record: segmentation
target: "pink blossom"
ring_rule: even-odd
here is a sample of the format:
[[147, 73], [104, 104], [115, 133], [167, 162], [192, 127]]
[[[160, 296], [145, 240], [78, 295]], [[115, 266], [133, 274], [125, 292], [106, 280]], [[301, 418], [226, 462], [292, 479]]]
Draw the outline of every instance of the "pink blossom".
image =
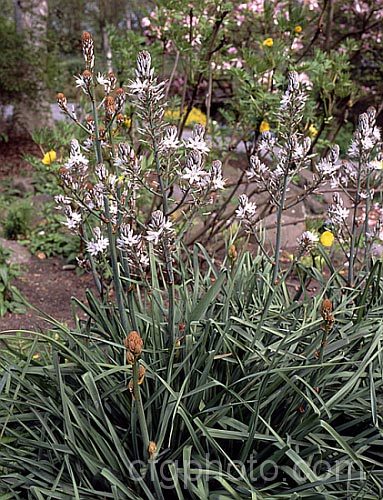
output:
[[141, 26], [144, 28], [149, 27], [151, 24], [151, 22], [149, 18], [147, 17], [143, 17], [145, 18], [142, 18], [141, 22]]

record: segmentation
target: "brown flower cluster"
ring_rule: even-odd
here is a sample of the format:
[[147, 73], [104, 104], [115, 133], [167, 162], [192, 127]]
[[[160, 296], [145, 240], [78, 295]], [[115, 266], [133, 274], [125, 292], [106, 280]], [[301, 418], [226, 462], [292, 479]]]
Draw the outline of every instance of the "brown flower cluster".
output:
[[132, 365], [138, 360], [141, 355], [143, 347], [143, 341], [141, 337], [137, 331], [131, 331], [124, 341], [124, 344], [127, 350], [126, 355], [126, 359], [127, 363]]
[[326, 332], [329, 332], [333, 327], [335, 321], [333, 313], [333, 305], [330, 299], [324, 299], [321, 306], [321, 314], [324, 321], [324, 328]]

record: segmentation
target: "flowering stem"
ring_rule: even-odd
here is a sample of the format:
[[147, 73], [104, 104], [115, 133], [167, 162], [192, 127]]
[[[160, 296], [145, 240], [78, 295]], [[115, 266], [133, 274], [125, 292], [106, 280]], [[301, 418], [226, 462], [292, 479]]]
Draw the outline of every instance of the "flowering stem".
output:
[[144, 454], [145, 459], [149, 458], [148, 457], [149, 436], [143, 405], [138, 381], [139, 379], [139, 364], [136, 360], [133, 365], [133, 392], [135, 400], [137, 407], [139, 421], [143, 438]]
[[287, 189], [288, 181], [288, 177], [287, 173], [284, 177], [283, 186], [280, 201], [278, 205], [277, 219], [276, 238], [275, 250], [274, 259], [274, 267], [272, 281], [274, 285], [278, 277], [279, 269], [279, 263], [281, 246], [282, 224], [282, 218], [284, 207]]
[[[107, 229], [110, 251], [113, 279], [115, 289], [117, 304], [123, 329], [126, 333], [129, 329], [127, 316], [123, 300], [123, 294], [119, 272], [118, 262], [116, 248], [115, 236], [113, 233], [113, 227], [111, 217], [109, 202], [107, 195], [104, 195], [104, 205], [105, 215], [107, 219]], [[95, 128], [96, 159], [98, 164], [102, 164], [103, 160], [99, 135], [98, 120], [97, 108], [94, 96], [90, 95]]]
[[[167, 274], [167, 282], [169, 306], [168, 309], [168, 322], [169, 344], [174, 345], [174, 304], [175, 300], [174, 287], [174, 276], [172, 259], [167, 238], [163, 243], [163, 248], [165, 259], [165, 263]], [[167, 190], [164, 185], [162, 176], [161, 167], [156, 138], [156, 131], [153, 123], [151, 119], [149, 119], [149, 128], [151, 136], [154, 157], [158, 179], [160, 189], [162, 197], [163, 214], [166, 222], [169, 216], [168, 207]]]
[[[134, 312], [133, 293], [130, 279], [130, 270], [127, 258], [123, 253], [120, 253], [120, 257], [122, 264], [122, 268], [125, 276], [128, 281], [129, 285], [127, 292], [127, 298], [128, 302], [129, 312], [131, 323], [133, 330], [138, 330], [138, 326]], [[109, 129], [109, 139], [113, 155], [114, 155], [114, 149], [112, 131], [113, 130]], [[119, 206], [121, 206], [121, 188], [119, 185], [117, 188], [117, 201]], [[120, 236], [120, 231], [122, 219], [122, 212], [120, 209], [118, 216], [118, 230]], [[118, 175], [118, 167], [116, 167], [116, 172]]]
[[143, 455], [145, 460], [147, 460], [150, 472], [150, 477], [153, 481], [157, 496], [158, 499], [163, 500], [163, 497], [159, 483], [159, 480], [154, 459], [153, 461], [149, 455], [149, 446], [150, 442], [148, 428], [145, 415], [141, 394], [139, 383], [139, 364], [136, 360], [133, 365], [133, 393], [138, 415], [139, 422], [142, 434], [143, 444]]
[[369, 254], [372, 246], [368, 243], [368, 228], [369, 216], [371, 195], [370, 190], [370, 174], [367, 177], [366, 199], [365, 208], [364, 234], [365, 241], [364, 242], [364, 257], [363, 261], [365, 264], [368, 273], [370, 267], [370, 263]]
[[361, 163], [359, 159], [358, 171], [357, 184], [357, 189], [355, 194], [353, 212], [352, 230], [351, 235], [350, 253], [349, 258], [348, 281], [349, 287], [353, 286], [354, 276], [354, 263], [355, 257], [354, 253], [356, 253], [356, 240], [357, 218], [357, 212], [360, 199], [361, 177]]

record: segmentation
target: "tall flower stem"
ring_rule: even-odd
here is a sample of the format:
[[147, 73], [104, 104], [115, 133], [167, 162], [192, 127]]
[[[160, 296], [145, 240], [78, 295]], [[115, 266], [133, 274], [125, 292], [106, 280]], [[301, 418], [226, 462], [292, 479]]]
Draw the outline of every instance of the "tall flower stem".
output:
[[[174, 306], [175, 302], [174, 279], [174, 273], [172, 259], [168, 241], [164, 241], [163, 246], [167, 276], [167, 284], [169, 305], [168, 306], [168, 323], [169, 345], [172, 346], [175, 340], [175, 317], [175, 310]], [[149, 121], [149, 128], [151, 136], [154, 158], [159, 185], [162, 198], [162, 207], [165, 220], [167, 220], [169, 212], [168, 207], [168, 196], [167, 189], [164, 184], [161, 165], [156, 137], [156, 131], [151, 118]]]
[[142, 400], [139, 382], [139, 364], [137, 360], [133, 363], [133, 393], [135, 401], [137, 408], [138, 418], [142, 434], [143, 444], [144, 458], [148, 463], [149, 468], [150, 472], [150, 478], [153, 482], [156, 493], [159, 500], [163, 500], [163, 496], [162, 494], [158, 476], [155, 463], [149, 456], [148, 450], [150, 441], [148, 429]]
[[366, 267], [367, 274], [370, 269], [370, 260], [369, 256], [371, 249], [371, 243], [368, 243], [368, 230], [369, 214], [371, 205], [371, 201], [370, 178], [370, 174], [367, 177], [367, 183], [365, 207], [364, 235], [365, 240], [364, 243], [364, 257], [363, 261]]
[[357, 217], [357, 212], [360, 200], [361, 178], [361, 163], [359, 159], [357, 185], [354, 202], [353, 213], [352, 226], [351, 235], [350, 252], [349, 259], [348, 280], [348, 284], [351, 288], [353, 286], [354, 276], [354, 266], [356, 249]]
[[[125, 332], [128, 332], [129, 328], [128, 321], [123, 298], [123, 293], [119, 271], [118, 258], [117, 259], [116, 240], [113, 230], [113, 225], [111, 219], [111, 215], [108, 197], [105, 194], [103, 199], [104, 203], [105, 216], [107, 220], [107, 230], [109, 243], [113, 280], [118, 308], [122, 326]], [[93, 94], [90, 95], [95, 129], [95, 146], [97, 163], [102, 165], [103, 159], [99, 135], [98, 116], [96, 102]]]
[[288, 182], [288, 177], [287, 173], [284, 177], [282, 191], [280, 201], [278, 205], [277, 217], [276, 224], [277, 224], [276, 231], [276, 238], [274, 258], [274, 267], [272, 280], [274, 285], [277, 279], [279, 271], [279, 265], [281, 245], [282, 227], [282, 218], [285, 202], [287, 190]]
[[145, 454], [145, 459], [149, 458], [148, 457], [148, 452], [147, 452], [150, 440], [142, 401], [141, 396], [140, 387], [138, 382], [139, 378], [139, 364], [136, 360], [133, 365], [133, 391], [135, 402], [137, 406], [138, 417], [140, 424], [142, 434], [144, 450]]
[[[133, 330], [138, 330], [137, 320], [136, 320], [134, 304], [133, 299], [133, 292], [131, 286], [131, 280], [130, 267], [128, 263], [127, 256], [122, 252], [120, 252], [120, 257], [124, 276], [128, 281], [129, 285], [129, 289], [126, 293], [128, 305], [131, 324]], [[110, 126], [108, 130], [109, 140], [111, 147], [113, 155], [114, 155], [114, 148], [112, 131]], [[118, 231], [120, 236], [120, 231], [122, 219], [122, 210], [120, 210], [118, 214]], [[121, 202], [121, 187], [117, 186], [117, 198], [119, 205]], [[117, 166], [116, 168], [116, 174], [119, 174]]]

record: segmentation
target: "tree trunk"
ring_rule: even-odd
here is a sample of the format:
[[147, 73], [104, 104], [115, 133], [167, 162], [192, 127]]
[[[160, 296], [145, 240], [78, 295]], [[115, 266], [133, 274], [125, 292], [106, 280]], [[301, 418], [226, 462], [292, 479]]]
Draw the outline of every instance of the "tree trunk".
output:
[[27, 61], [26, 76], [31, 82], [31, 88], [33, 88], [33, 95], [29, 95], [21, 93], [14, 105], [12, 132], [18, 135], [28, 135], [36, 129], [45, 126], [49, 126], [53, 124], [50, 107], [48, 92], [45, 83], [45, 75], [47, 56], [47, 47], [46, 42], [47, 34], [48, 0], [14, 0], [14, 15], [17, 31], [24, 36], [26, 47], [32, 55], [33, 61]]

